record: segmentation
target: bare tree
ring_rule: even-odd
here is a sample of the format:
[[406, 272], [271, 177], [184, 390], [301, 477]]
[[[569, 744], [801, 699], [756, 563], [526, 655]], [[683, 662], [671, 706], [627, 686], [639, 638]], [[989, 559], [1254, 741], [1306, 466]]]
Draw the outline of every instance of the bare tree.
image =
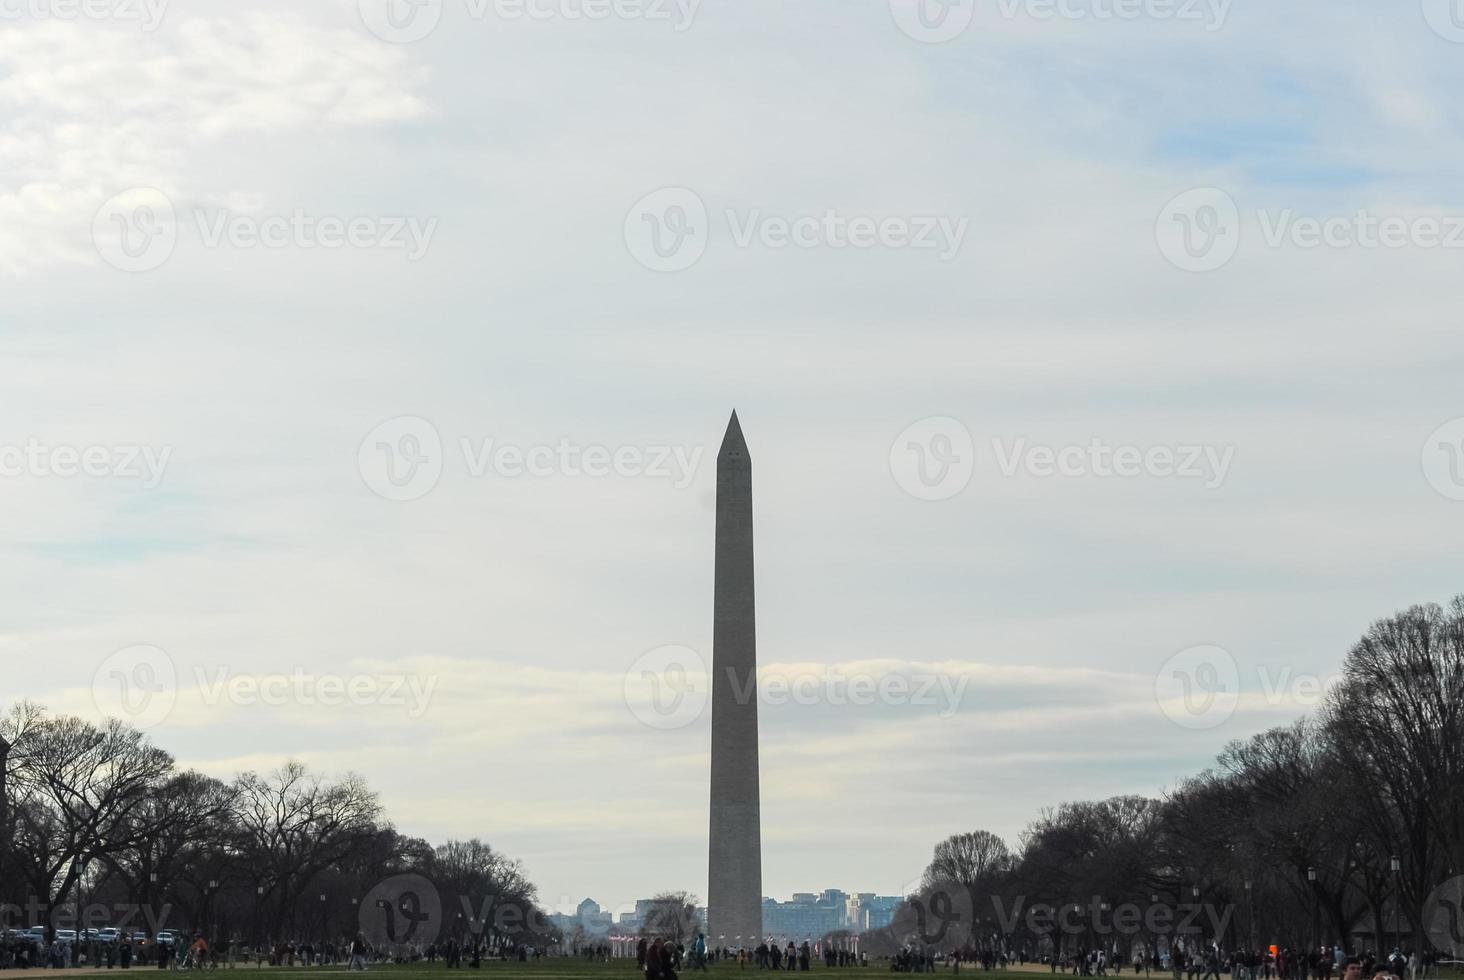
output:
[[1376, 839], [1394, 841], [1401, 864], [1400, 884], [1414, 921], [1421, 922], [1426, 897], [1450, 869], [1464, 868], [1464, 597], [1458, 597], [1445, 610], [1434, 604], [1416, 606], [1373, 625], [1347, 656], [1343, 683], [1334, 689], [1325, 713], [1330, 740], [1346, 767], [1357, 772], [1370, 791], [1359, 794], [1357, 806], [1369, 819]]
[[21, 705], [7, 718], [7, 727], [14, 735], [12, 779], [16, 797], [16, 846], [11, 859], [43, 905], [50, 925], [60, 904], [72, 895], [91, 861], [108, 858], [156, 829], [141, 818], [150, 786], [173, 771], [173, 757], [153, 746], [140, 731], [113, 719], [99, 727], [76, 717], [47, 718], [34, 706]]
[[658, 938], [675, 943], [685, 943], [703, 928], [696, 910], [697, 897], [685, 891], [659, 893], [651, 899], [642, 922], [641, 935], [650, 938]]
[[220, 781], [194, 771], [176, 773], [148, 787], [143, 800], [130, 816], [130, 831], [117, 849], [106, 855], [107, 868], [127, 895], [136, 897], [150, 930], [167, 918], [166, 896], [170, 890], [178, 897], [178, 885], [190, 883], [196, 895], [200, 883], [238, 873], [239, 853], [237, 827], [232, 818], [234, 789]]
[[504, 938], [504, 934], [519, 934], [533, 917], [535, 893], [520, 864], [495, 851], [489, 844], [475, 838], [466, 841], [450, 840], [436, 849], [432, 859], [433, 877], [445, 901], [453, 905], [475, 937], [487, 936], [491, 942]]
[[375, 835], [380, 808], [377, 797], [358, 776], [351, 775], [330, 784], [298, 762], [291, 761], [264, 777], [246, 772], [236, 780], [233, 810], [249, 854], [252, 875], [272, 901], [276, 933], [297, 916], [299, 899], [317, 876], [345, 859]]
[[1011, 855], [1005, 842], [996, 835], [984, 830], [954, 835], [936, 845], [932, 860], [925, 872], [926, 881], [945, 880], [958, 882], [974, 890], [990, 882], [1010, 867]]

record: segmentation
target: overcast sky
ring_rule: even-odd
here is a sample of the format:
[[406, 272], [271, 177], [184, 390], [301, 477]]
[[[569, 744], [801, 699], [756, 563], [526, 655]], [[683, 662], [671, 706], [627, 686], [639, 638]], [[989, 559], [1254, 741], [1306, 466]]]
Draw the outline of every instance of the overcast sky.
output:
[[4, 0], [0, 37], [0, 520], [5, 542], [2, 706], [22, 697], [94, 717], [119, 710], [187, 764], [222, 777], [298, 757], [323, 772], [364, 774], [402, 831], [436, 840], [477, 835], [522, 861], [548, 903], [619, 903], [675, 887], [705, 895], [709, 719], [701, 708], [711, 644], [714, 455], [736, 406], [754, 464], [765, 891], [901, 891], [946, 834], [986, 827], [1013, 842], [1039, 809], [1068, 799], [1163, 791], [1234, 739], [1298, 716], [1371, 619], [1459, 591], [1462, 498], [1459, 289], [1464, 223], [1458, 171], [1464, 44], [1447, 4], [984, 0], [972, 6], [823, 2], [537, 0], [534, 17], [471, 0], [385, 10], [386, 0], [187, 0], [168, 10], [115, 0], [107, 18], [62, 16], [39, 0]]

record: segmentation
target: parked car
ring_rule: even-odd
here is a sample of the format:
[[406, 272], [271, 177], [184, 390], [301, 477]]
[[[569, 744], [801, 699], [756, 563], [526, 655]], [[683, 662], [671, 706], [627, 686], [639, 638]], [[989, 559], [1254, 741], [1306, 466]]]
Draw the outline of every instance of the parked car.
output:
[[82, 929], [81, 938], [84, 942], [91, 942], [96, 940], [100, 931], [95, 928], [88, 928], [83, 930]]
[[149, 938], [148, 932], [142, 930], [136, 930], [131, 935], [131, 941], [133, 945], [141, 946], [146, 944]]
[[120, 937], [120, 930], [114, 927], [109, 927], [100, 929], [97, 937], [98, 941], [104, 943], [116, 943]]
[[74, 944], [77, 940], [77, 931], [73, 929], [58, 929], [56, 932], [56, 939], [62, 943], [67, 945]]
[[155, 941], [157, 945], [172, 946], [178, 941], [178, 933], [174, 930], [162, 930], [158, 933]]

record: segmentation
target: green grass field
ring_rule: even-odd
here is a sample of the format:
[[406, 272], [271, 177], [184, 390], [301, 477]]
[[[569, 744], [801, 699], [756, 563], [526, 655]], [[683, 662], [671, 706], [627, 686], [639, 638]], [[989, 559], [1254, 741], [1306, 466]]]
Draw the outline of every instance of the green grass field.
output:
[[[538, 980], [633, 980], [642, 976], [633, 959], [615, 959], [608, 962], [589, 962], [578, 958], [558, 957], [525, 962], [483, 961], [481, 968], [475, 971], [471, 967], [449, 970], [440, 965], [419, 964], [373, 966], [368, 973], [384, 980], [469, 980], [478, 975], [495, 980], [511, 980], [522, 977]], [[280, 967], [266, 970], [271, 980], [309, 980], [327, 973], [347, 974], [345, 967], [301, 968]], [[879, 975], [887, 974], [887, 965], [860, 968], [826, 969], [820, 963], [812, 966], [806, 977], [816, 973], [827, 978]], [[735, 963], [711, 964], [706, 976], [732, 980], [740, 974], [749, 978], [758, 978], [759, 971], [751, 967], [740, 971]], [[678, 980], [687, 980], [703, 974], [683, 970], [678, 973]], [[785, 974], [760, 971], [764, 980]], [[229, 970], [218, 970], [217, 974], [226, 974]], [[969, 971], [963, 970], [961, 976], [966, 976]]]
[[[588, 962], [579, 958], [545, 958], [539, 961], [517, 962], [484, 961], [477, 972], [468, 967], [450, 971], [440, 964], [383, 965], [373, 967], [367, 972], [381, 980], [473, 980], [474, 975], [481, 975], [487, 980], [632, 980], [641, 976], [633, 959], [617, 959], [606, 962]], [[1069, 977], [1066, 973], [1051, 974], [1046, 966], [1030, 964], [988, 973], [963, 966], [958, 976], [975, 980], [1036, 980], [1041, 976]], [[891, 976], [887, 962], [871, 962], [869, 966], [827, 969], [819, 962], [814, 963], [806, 977], [818, 976], [834, 980], [876, 979]], [[735, 962], [710, 965], [707, 977], [723, 980], [776, 980], [788, 974], [739, 968]], [[270, 980], [309, 980], [329, 974], [345, 975], [348, 971], [343, 967], [267, 968]], [[1449, 980], [1463, 976], [1457, 969], [1445, 969], [1438, 980]], [[678, 973], [678, 980], [692, 980], [701, 974], [683, 970]], [[1109, 980], [1134, 980], [1130, 972], [1116, 975], [1110, 974]], [[1169, 975], [1155, 972], [1151, 980], [1169, 980]], [[937, 970], [940, 977], [951, 977], [949, 967]], [[225, 969], [215, 973], [238, 972]], [[799, 974], [787, 975], [792, 980]], [[902, 978], [914, 975], [898, 974]]]
[[[608, 962], [589, 962], [580, 958], [549, 957], [536, 961], [484, 961], [478, 971], [466, 966], [452, 971], [439, 964], [379, 965], [369, 968], [368, 977], [383, 980], [494, 980], [634, 980], [641, 976], [633, 959], [615, 959]], [[242, 965], [210, 971], [163, 972], [151, 967], [135, 967], [119, 976], [118, 971], [95, 970], [83, 967], [65, 971], [0, 971], [5, 980], [21, 977], [43, 980], [49, 976], [62, 977], [109, 973], [109, 980], [157, 980], [192, 978], [196, 980], [227, 980], [229, 974], [254, 974], [256, 967]], [[319, 967], [264, 967], [263, 972], [272, 980], [322, 980], [329, 975], [334, 980], [344, 980], [350, 974], [344, 965]], [[817, 976], [833, 980], [854, 980], [861, 977], [870, 980], [891, 976], [887, 962], [871, 962], [868, 967], [826, 969], [817, 961], [806, 976]], [[1030, 964], [990, 973], [963, 967], [959, 976], [976, 980], [1036, 980], [1043, 976], [1054, 977], [1045, 966]], [[786, 974], [739, 968], [734, 961], [712, 965], [706, 976], [715, 980], [777, 980]], [[1464, 980], [1464, 973], [1453, 967], [1442, 971], [1438, 980]], [[684, 970], [678, 974], [678, 980], [694, 980], [699, 974]], [[1130, 972], [1110, 976], [1110, 980], [1135, 980]], [[1169, 974], [1154, 973], [1151, 980], [1169, 980]], [[951, 971], [947, 968], [938, 970], [938, 975], [949, 977]], [[1060, 971], [1055, 977], [1069, 977]]]
[[[531, 980], [633, 980], [641, 976], [633, 959], [617, 959], [606, 962], [589, 962], [579, 958], [545, 958], [537, 961], [519, 962], [484, 961], [478, 971], [466, 966], [451, 971], [440, 964], [382, 965], [371, 967], [366, 974], [382, 980], [472, 980], [476, 975], [488, 980], [515, 980], [522, 977]], [[264, 969], [270, 980], [309, 980], [330, 975], [344, 977], [349, 973], [343, 965], [322, 967], [281, 967]], [[787, 975], [792, 980], [797, 974], [774, 973], [749, 967], [740, 970], [735, 962], [712, 964], [704, 976], [732, 980], [740, 976], [753, 980], [771, 980]], [[805, 977], [816, 975], [831, 979], [888, 976], [888, 964], [871, 964], [867, 967], [826, 969], [821, 962], [813, 965]], [[187, 976], [196, 978], [213, 977], [226, 980], [229, 973], [255, 972], [253, 968], [241, 967], [234, 970], [223, 968], [201, 974], [190, 971]], [[683, 970], [678, 973], [678, 980], [691, 980], [704, 974]], [[984, 977], [988, 974], [963, 968], [960, 977]], [[132, 980], [151, 980], [148, 969]], [[1017, 971], [1005, 971], [1009, 977]]]
[[[641, 976], [633, 959], [612, 959], [608, 962], [588, 962], [581, 958], [548, 957], [528, 962], [485, 960], [478, 971], [466, 966], [451, 971], [440, 963], [415, 962], [405, 965], [372, 965], [365, 975], [380, 980], [472, 980], [475, 976], [488, 980], [517, 980], [519, 976], [529, 980], [634, 980]], [[108, 980], [184, 980], [227, 980], [229, 975], [264, 973], [271, 980], [321, 980], [328, 976], [341, 980], [348, 976], [361, 976], [343, 967], [265, 967], [258, 971], [253, 963], [232, 968], [221, 967], [216, 970], [161, 971], [154, 967], [135, 967], [126, 971], [76, 967], [71, 970], [0, 970], [2, 977], [31, 977], [35, 980], [44, 980], [48, 977], [75, 977], [107, 975]], [[814, 964], [810, 971], [825, 977], [853, 977], [888, 973], [887, 965], [827, 970], [820, 964]], [[751, 978], [759, 974], [755, 967], [740, 971], [734, 961], [712, 965], [704, 976], [730, 980], [739, 973]], [[679, 980], [688, 980], [694, 975], [685, 970], [677, 975]], [[764, 980], [784, 975], [763, 972]], [[962, 970], [959, 975], [964, 977], [973, 971]]]

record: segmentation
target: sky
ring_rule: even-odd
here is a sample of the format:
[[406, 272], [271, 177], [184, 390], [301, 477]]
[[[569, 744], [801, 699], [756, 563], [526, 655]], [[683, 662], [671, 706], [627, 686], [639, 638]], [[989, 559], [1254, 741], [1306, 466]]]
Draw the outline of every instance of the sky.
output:
[[1314, 710], [1360, 632], [1394, 610], [1455, 595], [1464, 506], [1464, 343], [1455, 318], [1464, 223], [1460, 180], [1464, 12], [1444, 3], [1073, 0], [762, 2], [627, 0], [189, 0], [2, 0], [0, 11], [0, 524], [3, 540], [0, 708], [31, 698], [57, 711], [132, 721], [186, 765], [223, 778], [299, 758], [321, 773], [364, 775], [401, 831], [435, 840], [476, 835], [523, 862], [546, 904], [563, 910], [589, 895], [611, 909], [666, 889], [705, 893], [715, 453], [733, 407], [751, 448], [755, 491], [764, 891], [904, 891], [945, 835], [988, 828], [1012, 843], [1044, 806], [1123, 793], [1157, 794], [1210, 764], [1225, 744]]

